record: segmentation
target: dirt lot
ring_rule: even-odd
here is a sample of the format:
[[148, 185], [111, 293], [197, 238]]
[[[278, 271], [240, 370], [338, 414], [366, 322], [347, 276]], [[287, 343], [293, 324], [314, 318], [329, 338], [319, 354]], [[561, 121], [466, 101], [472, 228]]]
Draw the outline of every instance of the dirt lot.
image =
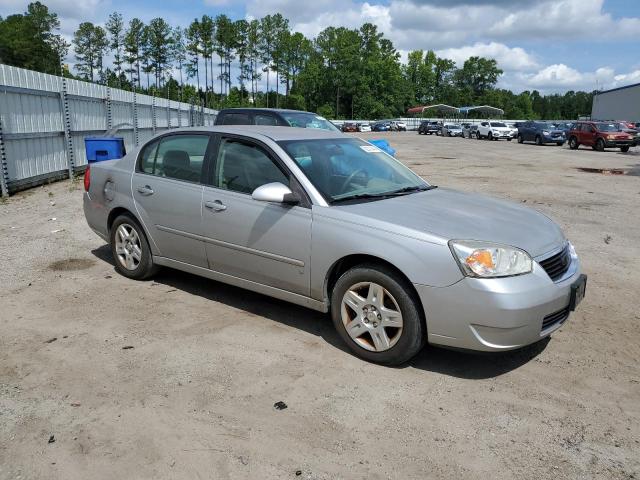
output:
[[[640, 478], [640, 307], [640, 176], [584, 173], [576, 167], [633, 169], [640, 174], [640, 147], [627, 154], [496, 142], [428, 137], [408, 133], [367, 135], [388, 138], [404, 162], [435, 184], [509, 198], [540, 210], [558, 220], [575, 245], [590, 279], [586, 298], [575, 315], [550, 341], [517, 353], [477, 356], [427, 347], [411, 364], [395, 369], [365, 363], [346, 352], [327, 316], [187, 274], [166, 270], [153, 281], [134, 283], [116, 274], [107, 247], [85, 224], [81, 206], [81, 182], [62, 182], [24, 192], [0, 204], [0, 479], [229, 478], [381, 479], [390, 478], [584, 478], [623, 479]], [[273, 408], [279, 400], [289, 405], [284, 411]]]

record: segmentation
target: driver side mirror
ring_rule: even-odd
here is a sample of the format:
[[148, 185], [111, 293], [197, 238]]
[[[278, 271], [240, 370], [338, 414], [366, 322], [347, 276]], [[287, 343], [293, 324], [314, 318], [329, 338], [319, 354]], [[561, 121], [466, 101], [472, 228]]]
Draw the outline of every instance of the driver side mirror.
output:
[[272, 182], [258, 187], [253, 191], [252, 196], [254, 200], [267, 202], [287, 204], [295, 204], [299, 203], [299, 198], [292, 192], [290, 188], [279, 182]]

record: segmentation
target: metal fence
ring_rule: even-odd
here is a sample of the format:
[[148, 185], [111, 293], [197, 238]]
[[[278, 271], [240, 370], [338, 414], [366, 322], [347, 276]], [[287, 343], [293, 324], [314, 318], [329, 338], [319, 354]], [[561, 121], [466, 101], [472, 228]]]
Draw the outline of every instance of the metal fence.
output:
[[132, 149], [158, 132], [176, 127], [213, 125], [217, 112], [187, 103], [182, 103], [76, 80], [68, 79], [0, 64], [0, 184], [2, 196], [7, 196], [12, 192], [53, 179], [70, 177], [87, 163], [83, 137], [101, 134], [115, 126], [125, 123], [129, 124], [118, 131], [117, 135], [123, 137], [128, 150]]

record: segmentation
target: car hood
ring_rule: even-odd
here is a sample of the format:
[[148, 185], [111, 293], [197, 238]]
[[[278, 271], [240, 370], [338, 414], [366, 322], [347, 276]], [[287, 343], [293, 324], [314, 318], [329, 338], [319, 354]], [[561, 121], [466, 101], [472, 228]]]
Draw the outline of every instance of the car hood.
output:
[[382, 222], [392, 231], [399, 233], [411, 230], [436, 236], [445, 241], [453, 239], [479, 240], [514, 246], [525, 250], [533, 257], [540, 256], [560, 246], [566, 241], [563, 232], [553, 221], [538, 211], [514, 203], [477, 194], [471, 194], [444, 188], [439, 188], [431, 190], [382, 200], [332, 207], [343, 212], [355, 214], [361, 217], [357, 222], [368, 224], [375, 228], [383, 228]]

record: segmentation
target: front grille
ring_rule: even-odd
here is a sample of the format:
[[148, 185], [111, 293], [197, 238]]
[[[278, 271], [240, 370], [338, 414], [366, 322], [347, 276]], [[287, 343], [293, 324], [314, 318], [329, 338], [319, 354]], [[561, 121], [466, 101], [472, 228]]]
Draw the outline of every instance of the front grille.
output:
[[569, 268], [571, 261], [571, 257], [568, 243], [561, 252], [538, 262], [553, 281], [554, 281], [561, 277]]
[[542, 331], [543, 331], [555, 325], [558, 325], [562, 323], [568, 318], [570, 311], [569, 305], [563, 309], [551, 314], [547, 315], [543, 320], [542, 327]]

